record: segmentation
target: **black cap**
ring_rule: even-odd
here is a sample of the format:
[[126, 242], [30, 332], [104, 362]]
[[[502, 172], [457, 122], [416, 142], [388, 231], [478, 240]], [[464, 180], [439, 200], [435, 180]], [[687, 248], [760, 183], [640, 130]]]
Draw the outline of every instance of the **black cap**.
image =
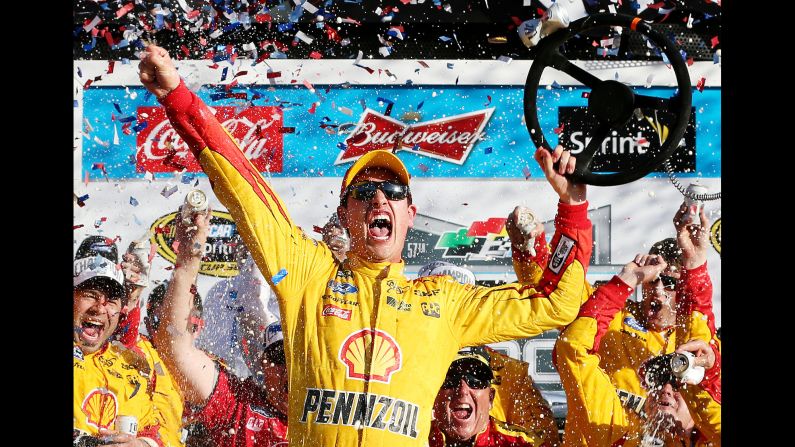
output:
[[81, 243], [75, 255], [75, 260], [78, 259], [96, 256], [101, 256], [109, 260], [115, 264], [119, 264], [118, 249], [113, 239], [98, 235], [92, 235], [85, 238]]

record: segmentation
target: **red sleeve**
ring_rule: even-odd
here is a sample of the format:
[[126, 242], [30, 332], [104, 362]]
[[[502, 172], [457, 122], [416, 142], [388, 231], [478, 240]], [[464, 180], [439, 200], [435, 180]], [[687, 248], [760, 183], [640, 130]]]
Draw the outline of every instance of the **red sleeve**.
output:
[[244, 404], [242, 398], [241, 387], [242, 383], [235, 377], [230, 375], [228, 371], [223, 367], [219, 367], [219, 372], [215, 387], [203, 407], [195, 413], [196, 419], [202, 423], [208, 428], [213, 428], [220, 425], [227, 426], [234, 422], [235, 417], [239, 407]]
[[582, 265], [583, 273], [587, 272], [592, 250], [592, 225], [588, 217], [588, 202], [577, 205], [571, 205], [559, 202], [555, 223], [556, 230], [551, 244], [554, 248], [539, 284], [539, 288], [543, 294], [548, 296], [557, 286], [565, 271], [567, 266], [576, 260]]
[[608, 283], [598, 287], [591, 297], [583, 305], [580, 310], [578, 317], [589, 317], [594, 318], [597, 322], [597, 331], [594, 338], [593, 351], [598, 351], [600, 340], [608, 328], [615, 316], [624, 306], [627, 298], [632, 294], [633, 289], [621, 280], [618, 276], [614, 276]]
[[690, 314], [694, 311], [698, 311], [707, 317], [707, 323], [714, 338], [716, 332], [712, 301], [713, 293], [713, 286], [707, 270], [706, 261], [704, 264], [693, 269], [682, 271], [682, 276], [677, 283], [677, 296], [682, 297], [679, 305], [681, 310], [686, 314]]
[[546, 235], [544, 231], [537, 235], [534, 241], [534, 248], [537, 256], [531, 256], [529, 252], [515, 249], [512, 250], [512, 258], [517, 262], [534, 262], [542, 267], [547, 265], [550, 253], [549, 248], [546, 242]]
[[195, 128], [191, 118], [193, 113], [182, 113], [194, 108], [200, 111], [195, 113], [206, 113], [212, 115], [208, 107], [185, 85], [182, 79], [179, 85], [167, 95], [159, 100], [164, 107], [167, 115], [173, 127], [186, 142], [197, 159], [199, 152], [207, 146]]

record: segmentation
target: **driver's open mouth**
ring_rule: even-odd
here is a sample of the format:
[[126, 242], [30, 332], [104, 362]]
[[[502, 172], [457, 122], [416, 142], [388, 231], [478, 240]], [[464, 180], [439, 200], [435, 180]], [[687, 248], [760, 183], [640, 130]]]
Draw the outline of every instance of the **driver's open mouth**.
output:
[[385, 241], [389, 239], [392, 231], [392, 223], [390, 215], [385, 213], [375, 213], [370, 216], [370, 220], [368, 224], [368, 233], [371, 238], [380, 241]]

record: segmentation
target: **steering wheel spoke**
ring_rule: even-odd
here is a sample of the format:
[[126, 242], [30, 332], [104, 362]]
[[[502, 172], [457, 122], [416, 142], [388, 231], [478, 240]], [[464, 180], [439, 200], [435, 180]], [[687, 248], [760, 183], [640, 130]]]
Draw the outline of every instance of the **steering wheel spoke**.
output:
[[590, 168], [596, 153], [600, 148], [604, 140], [608, 135], [612, 127], [607, 123], [600, 123], [592, 133], [591, 140], [582, 151], [576, 155], [576, 163], [575, 172], [591, 172]]
[[556, 50], [550, 59], [550, 66], [571, 76], [583, 84], [588, 87], [593, 88], [600, 84], [602, 80], [580, 67], [570, 61], [558, 51]]

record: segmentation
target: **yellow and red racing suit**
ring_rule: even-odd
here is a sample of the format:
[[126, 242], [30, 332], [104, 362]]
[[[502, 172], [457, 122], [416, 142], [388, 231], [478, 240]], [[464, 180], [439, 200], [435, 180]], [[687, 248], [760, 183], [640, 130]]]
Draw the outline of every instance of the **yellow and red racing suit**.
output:
[[[677, 282], [677, 326], [659, 333], [645, 328], [636, 316], [640, 316], [641, 307], [639, 302], [628, 302], [616, 315], [600, 316], [598, 330], [595, 336], [594, 350], [599, 352], [600, 359], [599, 366], [609, 376], [626, 408], [642, 415], [648, 392], [642, 386], [637, 372], [643, 362], [652, 357], [672, 353], [678, 345], [693, 338], [699, 338], [711, 344], [720, 364], [720, 343], [717, 338], [712, 303], [713, 287], [705, 264], [693, 269], [682, 269], [680, 278]], [[535, 238], [536, 256], [530, 256], [528, 252], [514, 251], [513, 256], [514, 269], [520, 282], [535, 285], [540, 278], [540, 273], [548, 261], [549, 252], [543, 232]], [[720, 380], [704, 380], [703, 385], [712, 396], [711, 402], [721, 403]], [[703, 425], [710, 427], [721, 427], [713, 418], [711, 423]], [[713, 374], [721, 368], [713, 368]]]
[[[506, 423], [489, 416], [489, 422], [484, 430], [475, 436], [472, 447], [549, 447], [552, 445], [547, 442], [536, 434], [529, 431], [522, 427]], [[431, 432], [428, 442], [429, 447], [444, 447], [448, 445], [445, 434], [440, 430], [434, 420], [431, 426]]]
[[459, 284], [448, 276], [432, 276], [410, 281], [403, 274], [404, 263], [371, 263], [350, 252], [347, 261], [338, 264], [327, 246], [309, 237], [291, 221], [283, 203], [205, 105], [184, 83], [161, 100], [174, 128], [188, 144], [210, 180], [217, 198], [228, 208], [245, 243], [279, 300], [289, 375], [289, 407], [288, 422], [291, 446], [341, 445], [394, 446], [420, 446], [427, 442], [434, 399], [457, 350], [464, 347], [538, 335], [543, 331], [569, 323], [577, 314], [591, 251], [591, 224], [587, 217], [587, 204], [575, 206], [559, 203], [552, 258], [537, 288], [512, 283], [491, 288]]
[[160, 427], [159, 433], [166, 447], [183, 447], [182, 436], [182, 430], [183, 424], [182, 420], [184, 407], [183, 399], [173, 376], [166, 367], [149, 339], [140, 334], [135, 346], [143, 352], [151, 369], [152, 394], [156, 420]]
[[113, 430], [117, 415], [136, 416], [139, 429], [137, 436], [149, 438], [160, 446], [165, 446], [157, 432], [159, 428], [155, 414], [148, 366], [144, 358], [117, 342], [106, 343], [104, 347], [92, 354], [84, 354], [77, 344], [73, 344], [73, 371], [74, 375], [73, 414], [74, 428], [85, 434], [98, 436], [100, 428]]
[[[616, 276], [609, 283], [598, 288], [592, 297], [583, 306], [577, 319], [562, 332], [556, 343], [553, 359], [558, 370], [567, 398], [568, 411], [563, 446], [585, 445], [590, 446], [619, 446], [629, 447], [639, 445], [643, 432], [643, 419], [634, 411], [627, 410], [610, 378], [600, 366], [600, 358], [595, 348], [600, 327], [605, 327], [622, 308], [626, 299], [633, 291]], [[713, 399], [707, 390], [713, 388], [720, 377], [720, 366], [717, 362], [707, 373], [699, 386], [688, 385], [682, 388], [682, 394], [695, 421], [697, 430], [696, 445], [720, 445], [720, 404]], [[717, 420], [717, 428], [708, 424]]]
[[529, 374], [529, 363], [513, 358], [487, 347], [489, 355], [489, 363], [494, 375], [492, 387], [496, 390], [492, 407], [489, 412], [490, 416], [499, 421], [504, 421], [509, 424], [521, 427], [536, 434], [537, 438], [545, 442], [549, 447], [560, 445], [560, 439], [553, 413], [548, 404], [534, 384]]

